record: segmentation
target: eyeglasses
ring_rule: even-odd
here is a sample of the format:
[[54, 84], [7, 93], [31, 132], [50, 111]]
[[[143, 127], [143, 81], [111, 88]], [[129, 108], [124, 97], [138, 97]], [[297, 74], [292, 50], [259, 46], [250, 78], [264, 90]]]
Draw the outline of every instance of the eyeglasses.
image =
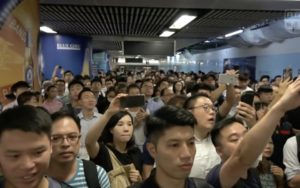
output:
[[217, 108], [213, 106], [206, 104], [202, 105], [201, 105], [189, 108], [190, 109], [200, 108], [205, 109], [203, 110], [207, 113], [211, 112], [209, 111], [211, 110], [215, 112], [217, 112]]
[[65, 139], [71, 144], [76, 144], [81, 136], [82, 135], [73, 134], [69, 134], [71, 135], [55, 135], [51, 136], [51, 140], [53, 144], [61, 144], [63, 143]]

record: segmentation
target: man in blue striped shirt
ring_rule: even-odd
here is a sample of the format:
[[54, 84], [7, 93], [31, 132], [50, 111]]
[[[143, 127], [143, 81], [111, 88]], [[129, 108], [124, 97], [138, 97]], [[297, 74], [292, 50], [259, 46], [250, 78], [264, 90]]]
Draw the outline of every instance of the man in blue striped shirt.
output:
[[[78, 118], [72, 114], [64, 112], [58, 112], [52, 115], [52, 121], [53, 119], [52, 128], [51, 138], [52, 144], [52, 153], [50, 165], [48, 172], [49, 176], [55, 179], [63, 182], [74, 188], [91, 188], [90, 184], [93, 184], [93, 186], [98, 187], [92, 182], [88, 182], [87, 179], [91, 180], [85, 173], [84, 161], [80, 159], [76, 158], [78, 154], [80, 146], [80, 123]], [[92, 163], [95, 167], [97, 172], [98, 181], [101, 188], [110, 188], [109, 180], [107, 174], [103, 168]], [[92, 172], [88, 174], [94, 174]]]

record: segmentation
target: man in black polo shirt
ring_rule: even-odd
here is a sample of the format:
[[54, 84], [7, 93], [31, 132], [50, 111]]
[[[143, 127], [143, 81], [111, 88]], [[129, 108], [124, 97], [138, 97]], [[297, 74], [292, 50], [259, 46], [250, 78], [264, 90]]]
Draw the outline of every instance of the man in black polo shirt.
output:
[[135, 188], [158, 188], [162, 187], [191, 188], [210, 188], [210, 186], [203, 180], [195, 178], [187, 178], [192, 168], [196, 150], [194, 140], [194, 125], [196, 124], [196, 120], [190, 112], [173, 106], [164, 106], [155, 112], [153, 116], [149, 116], [146, 121], [146, 135], [149, 141], [147, 144], [147, 148], [152, 157], [155, 159], [156, 165], [156, 169], [153, 170], [149, 178], [140, 184], [132, 186]]

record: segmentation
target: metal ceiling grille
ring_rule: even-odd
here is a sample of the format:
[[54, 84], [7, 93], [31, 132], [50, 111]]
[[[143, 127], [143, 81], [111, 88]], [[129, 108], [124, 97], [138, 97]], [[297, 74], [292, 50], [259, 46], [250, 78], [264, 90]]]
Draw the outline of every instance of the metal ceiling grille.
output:
[[62, 33], [70, 33], [86, 35], [102, 35], [125, 36], [153, 37], [157, 37], [163, 29], [167, 27], [173, 19], [177, 16], [179, 9], [157, 8], [147, 8], [125, 7], [113, 7], [91, 6], [65, 5], [47, 5], [43, 4], [41, 7], [41, 19], [43, 23], [46, 23], [54, 29]]
[[180, 37], [188, 36], [192, 37], [198, 36], [202, 38], [217, 37], [217, 36], [227, 34], [225, 33], [230, 32], [242, 27], [248, 27], [266, 20], [272, 20], [282, 18], [284, 15], [284, 11], [267, 11], [245, 10], [212, 10], [197, 20], [196, 20], [193, 25], [183, 30], [175, 36]]
[[[203, 41], [209, 39], [228, 33], [242, 27], [248, 27], [262, 22], [266, 20], [272, 20], [284, 17], [284, 11], [258, 10], [237, 10], [217, 9], [213, 10], [209, 9], [195, 9], [167, 8], [159, 8], [159, 1], [155, 5], [158, 7], [128, 7], [124, 1], [120, 1], [118, 6], [107, 6], [93, 5], [65, 4], [57, 4], [53, 3], [49, 4], [42, 3], [40, 7], [41, 13], [41, 23], [49, 26], [60, 33], [67, 34], [71, 34], [87, 36], [93, 36], [93, 46], [98, 49], [117, 50], [122, 50], [122, 37], [143, 38], [155, 38], [159, 41], [158, 37], [161, 32], [169, 27], [172, 22], [183, 12], [192, 12], [197, 14], [198, 18], [186, 27], [173, 35], [170, 39], [195, 39], [199, 41]], [[208, 47], [209, 49], [212, 44], [199, 43], [199, 45], [190, 46], [194, 49], [202, 49]], [[102, 40], [94, 39], [98, 36], [102, 36]], [[111, 38], [108, 41], [107, 37]], [[222, 40], [220, 45], [223, 45]]]

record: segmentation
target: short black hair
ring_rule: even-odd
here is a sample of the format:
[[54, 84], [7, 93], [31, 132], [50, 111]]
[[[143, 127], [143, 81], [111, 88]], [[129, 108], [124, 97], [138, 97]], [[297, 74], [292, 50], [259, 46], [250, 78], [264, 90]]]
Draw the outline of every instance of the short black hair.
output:
[[11, 86], [11, 92], [13, 93], [17, 91], [17, 89], [22, 88], [30, 88], [30, 85], [25, 81], [19, 81], [15, 83]]
[[248, 81], [250, 77], [249, 73], [247, 72], [241, 72], [238, 77], [238, 80], [243, 81]]
[[130, 90], [135, 88], [139, 90], [140, 92], [140, 87], [136, 84], [129, 84], [131, 85], [127, 86], [127, 92], [128, 94]]
[[85, 80], [90, 80], [91, 79], [89, 75], [84, 75], [83, 78]]
[[71, 73], [73, 76], [73, 72], [69, 70], [66, 70], [63, 75], [65, 76], [67, 73]]
[[105, 82], [111, 81], [112, 82], [113, 82], [112, 78], [107, 77], [105, 80]]
[[127, 84], [123, 82], [118, 82], [115, 87], [116, 92], [119, 93], [125, 92], [126, 94], [127, 88]]
[[91, 92], [94, 96], [94, 94], [90, 88], [85, 87], [79, 92], [78, 97], [79, 101], [80, 100], [83, 94], [83, 93], [87, 92]]
[[55, 83], [62, 82], [65, 84], [65, 80], [61, 79], [59, 79], [55, 81]]
[[176, 106], [182, 108], [183, 108], [184, 103], [187, 99], [188, 98], [184, 95], [176, 95], [172, 97], [167, 103], [167, 105]]
[[266, 78], [269, 82], [270, 78], [270, 76], [268, 75], [263, 75], [260, 77], [260, 81], [261, 81]]
[[180, 126], [190, 126], [192, 129], [196, 123], [196, 119], [194, 117], [192, 113], [184, 109], [178, 107], [166, 105], [156, 111], [153, 116], [148, 116], [146, 119], [145, 133], [147, 138], [151, 143], [156, 144], [160, 137], [163, 135], [165, 131], [173, 127]]
[[234, 123], [241, 123], [239, 124], [243, 125], [243, 122], [242, 121], [238, 119], [233, 116], [234, 117], [227, 118], [217, 123], [212, 130], [210, 134], [211, 136], [212, 141], [215, 147], [218, 146], [220, 146], [221, 143], [219, 141], [219, 137], [222, 130], [227, 127], [233, 124]]
[[99, 78], [95, 78], [91, 80], [91, 85], [96, 82], [99, 82], [102, 86], [101, 80]]
[[82, 86], [83, 89], [84, 87], [84, 86], [82, 82], [76, 79], [74, 79], [68, 84], [68, 88], [70, 91], [71, 86], [76, 85], [77, 84]]
[[60, 111], [53, 113], [51, 116], [52, 121], [53, 123], [64, 118], [69, 118], [75, 121], [76, 124], [80, 132], [81, 129], [80, 120], [74, 113], [71, 113], [67, 111]]
[[105, 93], [106, 98], [107, 96], [110, 92], [115, 92], [113, 93], [117, 94], [117, 92], [115, 88], [113, 87], [109, 87]]
[[210, 72], [211, 73], [208, 73], [204, 75], [201, 77], [201, 81], [204, 81], [211, 77], [212, 78], [214, 79], [212, 80], [216, 80], [216, 75], [214, 73]]
[[142, 80], [137, 79], [135, 82], [135, 84], [139, 84], [142, 83]]
[[169, 81], [167, 77], [166, 77], [162, 79], [156, 84], [160, 87], [160, 85], [164, 82], [168, 82], [169, 85]]
[[277, 78], [281, 78], [283, 76], [279, 75], [276, 75], [274, 78], [275, 81]]
[[17, 97], [17, 102], [19, 106], [22, 106], [27, 102], [31, 100], [31, 98], [36, 97], [37, 100], [38, 98], [37, 93], [35, 92], [30, 91], [26, 91], [24, 92]]
[[0, 138], [5, 131], [14, 130], [18, 130], [26, 132], [31, 132], [36, 133], [40, 135], [45, 133], [50, 139], [51, 129], [51, 121], [50, 114], [43, 110], [42, 109], [27, 105], [23, 105], [25, 106], [20, 106], [5, 110], [5, 111], [0, 114]]
[[143, 85], [147, 82], [151, 82], [154, 86], [153, 80], [150, 78], [146, 78], [148, 79], [144, 79], [142, 82], [141, 87], [143, 87]]
[[213, 91], [213, 89], [209, 84], [203, 83], [199, 83], [194, 85], [193, 85], [191, 89], [191, 94], [193, 95], [197, 94], [199, 90], [205, 90], [211, 92]]
[[258, 94], [265, 93], [272, 93], [273, 91], [272, 87], [270, 86], [262, 86], [258, 88], [257, 92]]
[[79, 80], [77, 81], [83, 82], [84, 79], [82, 75], [75, 75], [74, 78], [74, 80]]
[[201, 97], [205, 97], [211, 100], [207, 94], [201, 93], [197, 93], [199, 94], [196, 94], [188, 98], [185, 102], [183, 106], [184, 109], [189, 109], [193, 108], [196, 100]]

